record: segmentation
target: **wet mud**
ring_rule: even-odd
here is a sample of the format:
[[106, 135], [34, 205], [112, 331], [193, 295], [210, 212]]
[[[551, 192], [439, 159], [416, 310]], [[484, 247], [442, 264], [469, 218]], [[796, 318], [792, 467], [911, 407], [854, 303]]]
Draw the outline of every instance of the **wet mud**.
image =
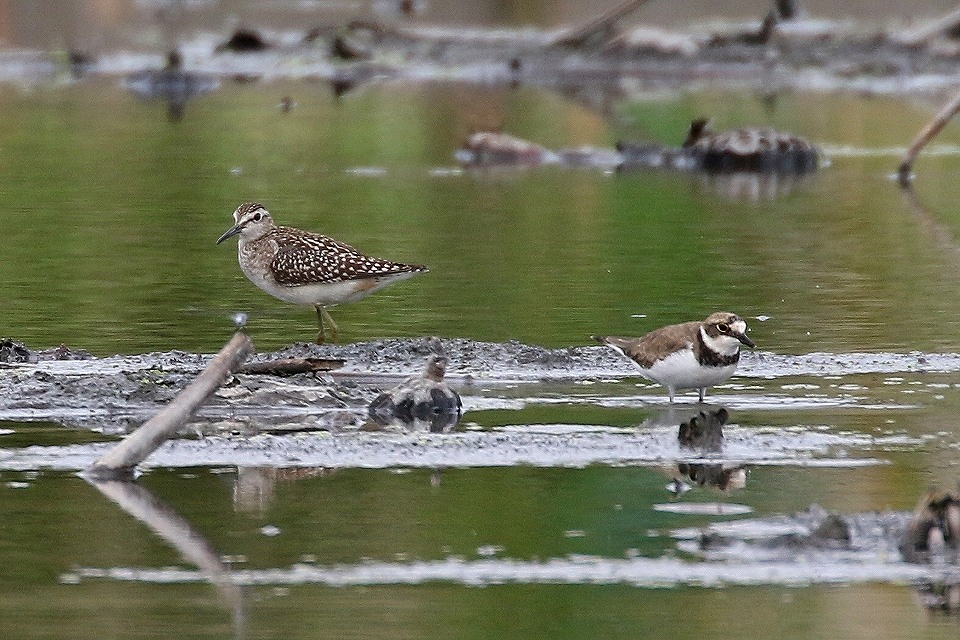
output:
[[[208, 363], [211, 356], [176, 351], [128, 356], [95, 357], [63, 347], [38, 352], [21, 345], [6, 349], [13, 355], [0, 362], [0, 420], [101, 421], [115, 426], [106, 430], [123, 431], [159, 410], [191, 382]], [[431, 350], [430, 339], [390, 339], [339, 345], [294, 344], [275, 352], [253, 355], [251, 365], [295, 358], [344, 362], [343, 366], [334, 370], [281, 375], [236, 373], [200, 411], [201, 418], [209, 419], [238, 414], [278, 420], [298, 415], [332, 419], [334, 424], [343, 424], [343, 411], [361, 420], [372, 400], [407, 376], [419, 375]], [[556, 383], [588, 385], [640, 377], [634, 364], [599, 345], [550, 349], [518, 342], [495, 343], [456, 339], [442, 341], [449, 361], [446, 380], [464, 396], [464, 409], [511, 408], [513, 401], [505, 396], [500, 403], [481, 397], [478, 388], [523, 383]], [[773, 379], [798, 376], [852, 376], [868, 374], [960, 373], [960, 354], [893, 353], [785, 355], [756, 351], [744, 354], [734, 379]], [[595, 398], [598, 405], [617, 406], [623, 402], [663, 402], [664, 392], [653, 385], [643, 397]]]

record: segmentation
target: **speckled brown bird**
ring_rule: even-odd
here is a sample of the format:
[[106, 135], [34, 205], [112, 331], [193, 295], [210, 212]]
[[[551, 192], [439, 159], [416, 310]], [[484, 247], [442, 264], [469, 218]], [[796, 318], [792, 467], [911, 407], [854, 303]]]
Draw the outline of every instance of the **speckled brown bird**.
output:
[[739, 361], [741, 344], [754, 348], [754, 343], [745, 334], [748, 326], [738, 315], [727, 312], [715, 312], [702, 321], [695, 321], [661, 327], [639, 338], [629, 338], [614, 336], [591, 336], [596, 340], [633, 360], [640, 368], [640, 372], [643, 377], [667, 387], [670, 403], [674, 402], [676, 390], [698, 388], [699, 401], [703, 402], [707, 388], [725, 381], [733, 374]]
[[275, 224], [268, 210], [259, 203], [240, 204], [233, 214], [235, 224], [217, 240], [217, 244], [238, 234], [238, 260], [243, 273], [260, 289], [285, 302], [315, 306], [319, 327], [317, 343], [325, 341], [324, 323], [329, 324], [335, 340], [338, 328], [325, 307], [362, 299], [388, 285], [428, 271], [425, 266], [399, 263], [368, 256], [350, 246], [323, 235]]

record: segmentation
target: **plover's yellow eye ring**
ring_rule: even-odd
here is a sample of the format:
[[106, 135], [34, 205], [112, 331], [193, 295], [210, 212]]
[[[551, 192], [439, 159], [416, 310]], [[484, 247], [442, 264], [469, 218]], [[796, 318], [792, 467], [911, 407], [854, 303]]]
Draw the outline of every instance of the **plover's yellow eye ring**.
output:
[[722, 333], [729, 333], [730, 329], [729, 325], [725, 323], [719, 323], [717, 326], [718, 331]]

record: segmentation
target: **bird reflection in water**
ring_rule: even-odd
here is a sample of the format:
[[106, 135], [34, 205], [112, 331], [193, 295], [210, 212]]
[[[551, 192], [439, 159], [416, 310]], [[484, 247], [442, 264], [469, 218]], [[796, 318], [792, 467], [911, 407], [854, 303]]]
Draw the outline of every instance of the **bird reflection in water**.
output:
[[174, 50], [168, 53], [166, 65], [161, 69], [150, 69], [137, 72], [126, 77], [123, 83], [126, 89], [142, 100], [151, 101], [162, 101], [167, 103], [169, 120], [176, 122], [181, 120], [187, 101], [216, 90], [219, 86], [219, 81], [215, 78], [184, 70], [182, 57], [178, 51]]
[[[698, 486], [710, 486], [727, 492], [745, 487], [748, 469], [742, 464], [690, 462], [678, 460], [672, 471], [673, 480], [666, 488], [677, 497], [690, 489], [687, 480]], [[722, 428], [729, 418], [729, 413], [724, 407], [708, 411], [701, 411], [679, 425], [678, 440], [681, 446], [699, 453], [715, 453], [722, 450], [723, 440]]]
[[275, 488], [278, 483], [294, 482], [310, 478], [330, 476], [336, 473], [337, 469], [322, 467], [305, 467], [287, 468], [265, 467], [238, 467], [237, 474], [233, 489], [233, 502], [235, 511], [253, 514], [264, 514], [272, 502], [275, 494]]
[[809, 173], [795, 173], [770, 171], [766, 172], [756, 171], [700, 171], [691, 173], [696, 190], [706, 194], [723, 198], [730, 201], [751, 202], [770, 202], [787, 195], [811, 181], [813, 176]]

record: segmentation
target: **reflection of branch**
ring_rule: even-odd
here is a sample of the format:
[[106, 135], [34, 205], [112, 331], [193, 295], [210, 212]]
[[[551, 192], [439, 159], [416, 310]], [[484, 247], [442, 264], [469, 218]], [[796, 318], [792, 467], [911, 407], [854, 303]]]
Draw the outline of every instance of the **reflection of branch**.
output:
[[128, 474], [133, 467], [143, 461], [189, 419], [197, 409], [253, 351], [253, 343], [243, 332], [237, 331], [232, 338], [211, 361], [201, 374], [159, 413], [152, 418], [97, 460], [88, 471], [94, 476], [103, 479], [115, 478]]
[[908, 208], [927, 233], [932, 236], [937, 246], [960, 262], [960, 244], [950, 229], [938, 220], [936, 216], [920, 201], [912, 187], [908, 185], [901, 189], [901, 193]]
[[917, 155], [946, 125], [960, 109], [960, 92], [950, 100], [918, 134], [905, 154], [898, 169], [898, 180], [901, 187], [907, 187], [912, 181], [911, 170]]
[[244, 616], [242, 590], [232, 581], [228, 568], [220, 559], [220, 555], [203, 535], [169, 505], [155, 497], [149, 490], [133, 482], [114, 480], [101, 481], [84, 476], [90, 484], [124, 511], [144, 524], [179, 552], [183, 558], [205, 572], [223, 600], [233, 611], [237, 638], [243, 636]]

